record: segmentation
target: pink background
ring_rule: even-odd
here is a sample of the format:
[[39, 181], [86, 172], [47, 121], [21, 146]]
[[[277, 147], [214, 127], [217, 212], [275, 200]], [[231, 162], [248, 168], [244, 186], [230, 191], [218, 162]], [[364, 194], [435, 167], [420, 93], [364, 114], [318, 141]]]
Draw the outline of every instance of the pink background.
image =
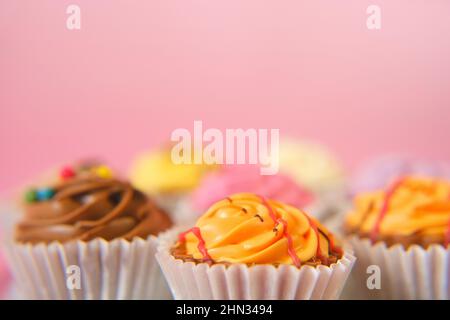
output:
[[[22, 1], [0, 0], [0, 192], [4, 192], [52, 165], [88, 155], [100, 155], [116, 166], [125, 169], [134, 153], [168, 139], [171, 131], [178, 127], [191, 128], [194, 119], [203, 120], [206, 127], [281, 128], [281, 133], [305, 137], [324, 142], [339, 154], [350, 169], [376, 154], [396, 151], [449, 161], [450, 111], [450, 2], [445, 0], [340, 1], [336, 0], [303, 1], [295, 0], [270, 1], [252, 0], [191, 0], [137, 1], [124, 0]], [[366, 7], [374, 2], [382, 8], [382, 30], [373, 32], [366, 28]], [[66, 30], [66, 8], [71, 2], [81, 6], [82, 26], [80, 31]]]

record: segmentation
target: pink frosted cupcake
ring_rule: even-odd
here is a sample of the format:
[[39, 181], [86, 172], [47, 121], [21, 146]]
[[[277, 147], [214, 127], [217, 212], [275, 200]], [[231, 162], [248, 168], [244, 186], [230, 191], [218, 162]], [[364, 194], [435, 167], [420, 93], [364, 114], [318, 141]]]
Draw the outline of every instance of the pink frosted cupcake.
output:
[[192, 199], [194, 208], [203, 212], [214, 203], [230, 194], [242, 192], [251, 192], [269, 198], [277, 198], [281, 201], [290, 205], [301, 208], [312, 204], [314, 197], [312, 193], [296, 183], [289, 177], [283, 174], [271, 175], [261, 175], [258, 166], [228, 166], [220, 170], [212, 173], [206, 176], [198, 188], [193, 194]]
[[227, 166], [209, 174], [203, 179], [200, 185], [194, 192], [192, 196], [192, 206], [195, 212], [199, 213], [204, 212], [214, 203], [230, 194], [245, 192], [253, 193], [268, 198], [275, 198], [285, 203], [298, 208], [304, 208], [314, 216], [326, 221], [326, 217], [327, 211], [324, 205], [314, 193], [297, 183], [290, 177], [284, 174], [268, 175], [261, 175], [258, 166]]

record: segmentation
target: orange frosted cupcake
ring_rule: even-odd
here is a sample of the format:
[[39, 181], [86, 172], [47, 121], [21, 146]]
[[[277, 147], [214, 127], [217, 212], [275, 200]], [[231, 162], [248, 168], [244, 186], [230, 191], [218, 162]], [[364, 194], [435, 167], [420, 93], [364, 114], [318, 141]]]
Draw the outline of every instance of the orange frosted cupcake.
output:
[[181, 232], [174, 230], [160, 237], [160, 245], [158, 249], [157, 258], [176, 299], [337, 299], [341, 291], [354, 262], [354, 257], [340, 248], [336, 243], [333, 235], [317, 221], [299, 209], [276, 201], [263, 198], [253, 194], [242, 193], [233, 195], [212, 205], [199, 219], [193, 228]]
[[360, 274], [365, 274], [365, 269], [370, 265], [375, 265], [380, 267], [382, 279], [381, 284], [381, 289], [372, 291], [385, 298], [416, 299], [449, 299], [449, 283], [450, 269], [448, 265], [448, 246], [450, 238], [450, 182], [433, 178], [417, 177], [404, 177], [396, 181], [384, 190], [380, 190], [360, 195], [355, 198], [353, 210], [348, 214], [345, 223], [345, 228], [348, 234], [352, 235], [350, 240], [355, 250], [355, 254], [359, 258]]

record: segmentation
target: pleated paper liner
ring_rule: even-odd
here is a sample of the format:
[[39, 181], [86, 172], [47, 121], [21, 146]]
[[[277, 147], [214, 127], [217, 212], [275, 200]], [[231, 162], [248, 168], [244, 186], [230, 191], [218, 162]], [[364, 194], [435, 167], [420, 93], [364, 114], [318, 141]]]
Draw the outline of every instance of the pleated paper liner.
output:
[[[135, 238], [131, 241], [120, 239], [109, 241], [102, 239], [95, 239], [87, 242], [79, 241], [64, 243], [55, 242], [48, 244], [8, 244], [7, 249], [13, 272], [19, 291], [24, 298], [36, 299], [170, 299], [170, 293], [154, 256], [157, 248], [157, 238], [150, 235], [147, 239]], [[73, 268], [78, 269], [80, 276], [80, 288], [67, 284], [75, 273]]]
[[[378, 242], [373, 246], [369, 239], [362, 239], [356, 236], [352, 236], [349, 241], [358, 259], [355, 268], [353, 283], [354, 287], [353, 291], [349, 297], [362, 296], [366, 298], [391, 299], [435, 299], [450, 300], [450, 285], [449, 281], [450, 275], [450, 259], [449, 250], [440, 245], [432, 245], [426, 248], [416, 245], [410, 246], [407, 250], [400, 244], [388, 247], [385, 243]], [[367, 279], [372, 273], [367, 273], [367, 267], [372, 265], [379, 266], [381, 275], [381, 289], [368, 290]]]
[[176, 241], [178, 235], [181, 230], [176, 228], [161, 235], [156, 257], [168, 282], [173, 295], [175, 299], [223, 299], [227, 300], [240, 299], [333, 299], [338, 299], [352, 268], [355, 258], [349, 251], [336, 263], [329, 267], [325, 266], [314, 267], [310, 266], [303, 266], [299, 268], [289, 265], [281, 265], [276, 267], [272, 265], [260, 265], [248, 266], [244, 264], [236, 264], [229, 266], [221, 264], [213, 264], [186, 262], [174, 258], [170, 253], [170, 249]]

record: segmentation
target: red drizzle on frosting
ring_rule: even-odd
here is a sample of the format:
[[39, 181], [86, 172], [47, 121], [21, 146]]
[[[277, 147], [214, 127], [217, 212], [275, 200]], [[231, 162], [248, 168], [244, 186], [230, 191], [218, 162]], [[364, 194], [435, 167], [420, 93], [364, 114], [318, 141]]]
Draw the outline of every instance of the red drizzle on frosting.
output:
[[188, 233], [192, 233], [198, 240], [199, 241], [198, 245], [198, 249], [202, 255], [204, 261], [212, 261], [212, 259], [209, 254], [206, 247], [205, 242], [198, 227], [194, 227], [184, 232], [179, 235], [179, 241], [181, 242], [185, 242], [186, 240], [186, 236]]
[[276, 220], [277, 224], [283, 224], [283, 231], [284, 229], [283, 236], [287, 239], [288, 249], [288, 253], [296, 267], [300, 267], [301, 266], [301, 262], [299, 258], [296, 253], [291, 235], [288, 232], [288, 226], [287, 222], [283, 219], [279, 218], [281, 219]]
[[330, 249], [333, 252], [335, 252], [341, 255], [343, 254], [343, 250], [340, 247], [336, 246], [334, 236], [330, 234], [326, 236], [328, 237]]
[[328, 264], [328, 259], [322, 255], [321, 250], [320, 241], [320, 237], [317, 225], [315, 224], [309, 216], [302, 212], [307, 219], [317, 238], [317, 245], [316, 256], [322, 263], [327, 264]]
[[262, 201], [264, 206], [268, 209], [269, 213], [269, 215], [274, 222], [277, 222], [277, 218], [274, 212], [273, 213], [273, 208], [272, 208], [264, 197], [260, 196], [260, 198]]
[[444, 245], [445, 249], [450, 243], [450, 219], [449, 219], [446, 232], [445, 234]]
[[400, 187], [404, 180], [405, 179], [398, 179], [386, 192], [386, 193], [383, 204], [374, 226], [371, 232], [370, 237], [372, 244], [375, 243], [376, 240], [378, 236], [381, 223], [385, 216], [389, 207], [390, 202], [396, 190]]
[[277, 218], [272, 208], [265, 198], [260, 196], [260, 198], [268, 210], [269, 211], [269, 215], [274, 222], [275, 224], [275, 229], [279, 224], [283, 224], [283, 235], [287, 240], [288, 249], [288, 253], [296, 267], [300, 267], [301, 266], [301, 262], [299, 258], [296, 253], [291, 235], [288, 232], [288, 222], [281, 218]]

